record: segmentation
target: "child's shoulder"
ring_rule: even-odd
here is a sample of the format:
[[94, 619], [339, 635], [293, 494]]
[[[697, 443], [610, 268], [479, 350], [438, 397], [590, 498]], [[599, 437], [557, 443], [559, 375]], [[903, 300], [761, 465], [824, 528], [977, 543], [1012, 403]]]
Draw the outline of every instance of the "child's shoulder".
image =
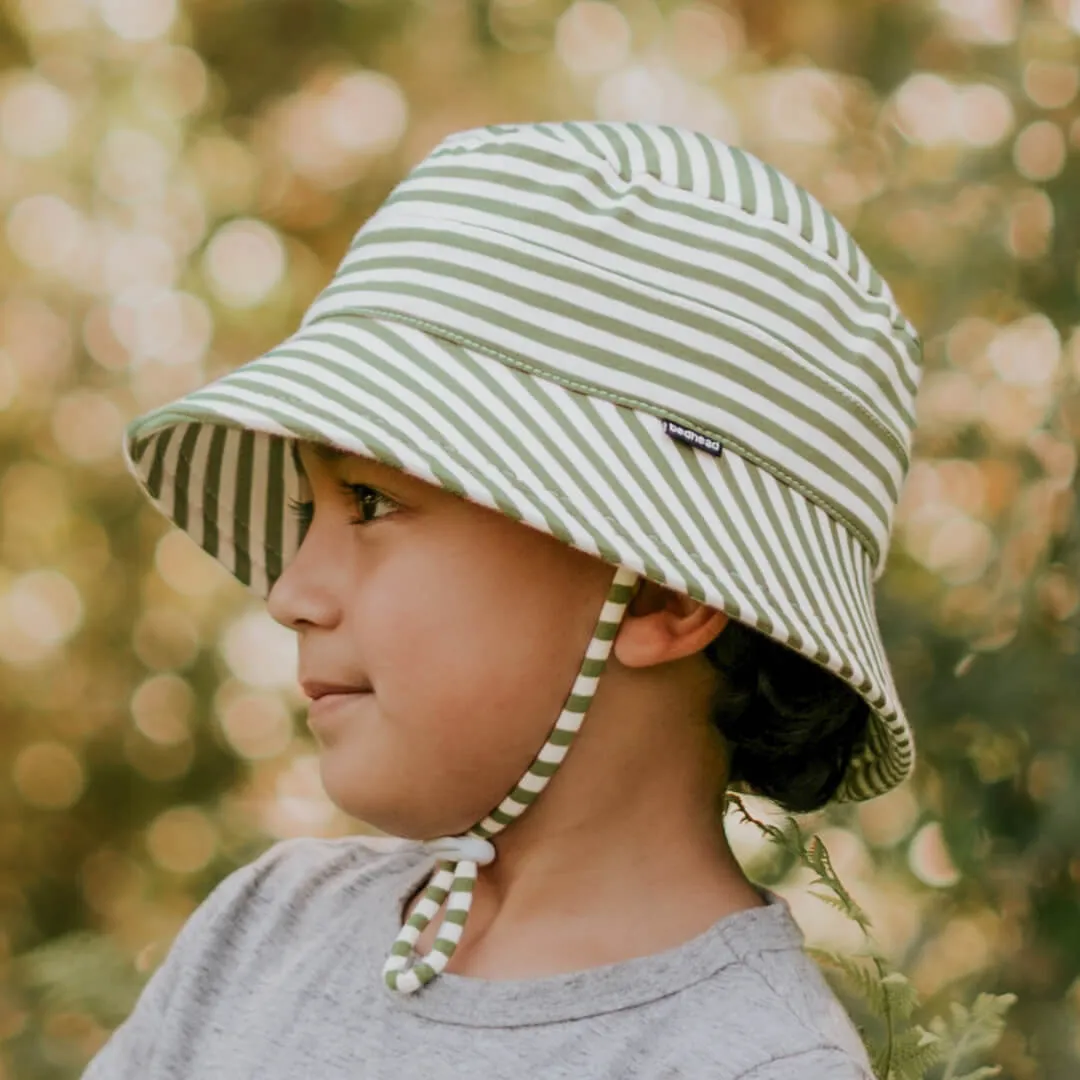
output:
[[325, 886], [344, 881], [358, 883], [402, 870], [408, 864], [421, 862], [428, 856], [420, 842], [396, 837], [368, 835], [351, 835], [331, 838], [301, 837], [278, 840], [253, 859], [230, 875], [241, 889], [270, 890], [279, 895], [293, 887]]
[[358, 892], [378, 893], [383, 885], [392, 889], [400, 874], [408, 875], [430, 858], [419, 842], [394, 837], [359, 835], [333, 838], [301, 837], [273, 841], [263, 852], [224, 877], [202, 903], [180, 935], [192, 937], [223, 929], [232, 937], [240, 927], [245, 937], [253, 931], [279, 929], [279, 916], [289, 922], [301, 914], [354, 901]]

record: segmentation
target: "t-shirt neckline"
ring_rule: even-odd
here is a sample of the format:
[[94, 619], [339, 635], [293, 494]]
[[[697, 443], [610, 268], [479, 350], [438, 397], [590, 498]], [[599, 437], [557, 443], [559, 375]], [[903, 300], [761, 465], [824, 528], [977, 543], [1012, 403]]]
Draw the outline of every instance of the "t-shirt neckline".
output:
[[[444, 972], [412, 995], [393, 992], [382, 981], [381, 967], [377, 974], [385, 994], [397, 1009], [434, 1021], [473, 1027], [502, 1027], [561, 1022], [637, 1006], [677, 993], [755, 952], [802, 948], [804, 939], [786, 900], [771, 890], [758, 887], [767, 906], [739, 910], [722, 917], [702, 933], [677, 946], [658, 953], [568, 973], [525, 979], [495, 980]], [[404, 905], [431, 873], [436, 860], [418, 847], [396, 872], [387, 875], [378, 907], [379, 934], [387, 953], [400, 929], [400, 914]]]

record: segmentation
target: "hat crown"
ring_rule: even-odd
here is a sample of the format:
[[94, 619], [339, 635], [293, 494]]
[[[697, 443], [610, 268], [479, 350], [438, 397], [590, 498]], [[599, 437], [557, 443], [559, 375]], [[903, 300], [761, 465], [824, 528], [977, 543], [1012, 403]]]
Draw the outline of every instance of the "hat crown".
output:
[[752, 154], [695, 132], [669, 126], [630, 123], [570, 122], [492, 126], [450, 135], [413, 169], [357, 234], [330, 284], [311, 305], [303, 324], [314, 331], [320, 319], [367, 316], [400, 320], [571, 389], [627, 405], [659, 424], [667, 419], [748, 458], [826, 510], [864, 545], [879, 576], [884, 567], [895, 509], [909, 464], [921, 355], [920, 339], [897, 305], [889, 288], [839, 221], [805, 190]]

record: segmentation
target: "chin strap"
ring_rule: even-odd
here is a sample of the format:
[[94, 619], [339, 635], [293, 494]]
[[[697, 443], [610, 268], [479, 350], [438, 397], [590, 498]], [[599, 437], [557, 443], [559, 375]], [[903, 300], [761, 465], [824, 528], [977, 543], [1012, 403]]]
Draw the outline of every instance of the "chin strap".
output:
[[[396, 938], [382, 972], [389, 989], [405, 994], [413, 993], [443, 972], [462, 936], [470, 908], [479, 866], [489, 864], [496, 859], [496, 850], [490, 839], [525, 812], [547, 784], [566, 755], [582, 723], [611, 650], [616, 633], [639, 578], [635, 572], [618, 567], [580, 670], [562, 711], [545, 744], [520, 782], [492, 813], [462, 836], [433, 839], [423, 846], [439, 860], [422, 897]], [[432, 949], [426, 956], [418, 957], [414, 950], [417, 940], [446, 901], [447, 908]]]

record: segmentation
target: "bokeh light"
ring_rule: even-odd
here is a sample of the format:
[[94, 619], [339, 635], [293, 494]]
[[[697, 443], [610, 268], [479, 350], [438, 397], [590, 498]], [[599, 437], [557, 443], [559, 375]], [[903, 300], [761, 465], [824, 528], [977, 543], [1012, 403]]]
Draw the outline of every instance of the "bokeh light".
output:
[[971, 43], [982, 45], [1003, 45], [1012, 42], [1017, 35], [1020, 10], [1020, 0], [938, 0], [938, 5], [946, 17], [946, 24], [955, 36]]
[[985, 83], [968, 85], [958, 91], [956, 126], [957, 133], [962, 140], [978, 148], [992, 147], [1003, 141], [1012, 131], [1015, 121], [1015, 115], [1012, 103], [1007, 93], [1000, 87]]
[[293, 726], [291, 714], [283, 701], [278, 695], [267, 692], [244, 689], [238, 684], [226, 684], [219, 693], [215, 704], [221, 727], [229, 743], [239, 755], [250, 760], [259, 760], [277, 757], [285, 751], [292, 740]]
[[897, 126], [903, 135], [912, 142], [932, 146], [950, 141], [956, 136], [958, 125], [958, 96], [955, 88], [947, 79], [934, 73], [920, 72], [910, 76], [897, 91], [895, 97], [895, 112]]
[[1058, 125], [1047, 119], [1030, 123], [1018, 136], [1014, 145], [1014, 160], [1018, 172], [1027, 179], [1035, 181], [1046, 181], [1058, 175], [1064, 166], [1067, 152], [1064, 133]]
[[692, 78], [704, 81], [714, 78], [740, 57], [746, 47], [744, 26], [735, 12], [706, 3], [690, 3], [677, 8], [671, 16], [669, 30], [673, 55], [682, 71]]
[[104, 394], [80, 389], [67, 394], [56, 403], [52, 419], [52, 432], [57, 445], [72, 461], [89, 464], [115, 459], [116, 449], [120, 442], [125, 417], [117, 404]]
[[118, 36], [130, 41], [148, 41], [162, 37], [169, 32], [177, 15], [177, 0], [97, 0], [101, 17], [107, 27]]
[[1029, 99], [1036, 105], [1045, 109], [1055, 109], [1064, 107], [1070, 104], [1076, 96], [1080, 83], [1080, 71], [1076, 64], [1038, 59], [1032, 59], [1025, 65], [1023, 73], [1023, 88]]
[[8, 152], [17, 156], [29, 158], [46, 157], [62, 149], [67, 144], [73, 120], [71, 104], [61, 90], [38, 75], [27, 74], [8, 85], [0, 98], [0, 140]]
[[163, 142], [148, 131], [118, 126], [109, 130], [101, 141], [97, 163], [97, 183], [102, 192], [121, 203], [135, 203], [150, 202], [163, 196], [173, 163], [173, 152]]
[[932, 821], [922, 826], [914, 836], [908, 848], [908, 861], [913, 873], [926, 884], [935, 888], [946, 888], [956, 884], [960, 878], [946, 844], [940, 822]]
[[177, 874], [191, 874], [202, 870], [215, 855], [218, 843], [217, 832], [212, 822], [199, 807], [181, 807], [166, 810], [153, 821], [146, 831], [146, 847], [153, 861], [164, 869]]
[[198, 629], [191, 617], [178, 608], [162, 606], [145, 609], [135, 624], [132, 637], [134, 652], [147, 668], [162, 670], [173, 669], [182, 670], [189, 666], [196, 657], [200, 644]]
[[78, 802], [84, 792], [86, 781], [85, 771], [80, 760], [70, 748], [58, 742], [37, 742], [25, 747], [16, 755], [12, 768], [12, 779], [19, 795], [26, 804], [37, 809], [55, 811], [70, 809]]
[[187, 534], [180, 530], [174, 529], [164, 533], [155, 547], [154, 564], [158, 573], [165, 582], [179, 594], [191, 597], [205, 597], [224, 587], [236, 587], [236, 581], [218, 561], [200, 549]]
[[18, 0], [18, 10], [21, 20], [33, 33], [43, 35], [68, 32], [80, 29], [86, 25], [91, 13], [91, 5], [85, 0]]
[[614, 4], [593, 0], [578, 0], [563, 13], [556, 26], [555, 39], [555, 51], [564, 65], [577, 75], [593, 75], [609, 71], [623, 65], [629, 57], [632, 43], [632, 32], [626, 17]]
[[83, 603], [79, 591], [70, 579], [56, 570], [43, 569], [30, 571], [15, 578], [0, 596], [0, 656], [12, 663], [28, 664], [42, 660], [74, 634], [80, 627], [83, 617]]
[[195, 695], [190, 683], [176, 674], [162, 673], [148, 677], [138, 687], [131, 699], [131, 712], [137, 728], [150, 740], [164, 746], [174, 746], [184, 742], [191, 735], [191, 725], [196, 703]]
[[222, 638], [222, 653], [232, 673], [250, 686], [260, 688], [283, 688], [295, 686], [297, 676], [297, 643], [295, 633], [279, 624], [266, 611], [256, 610], [242, 615], [227, 627]]
[[40, 194], [21, 199], [10, 211], [7, 222], [7, 238], [12, 251], [29, 266], [48, 271], [61, 271], [79, 247], [85, 227], [82, 215], [64, 199], [56, 195]]
[[286, 252], [279, 235], [264, 223], [253, 220], [236, 220], [222, 227], [211, 240], [206, 251], [203, 264], [207, 280], [217, 297], [225, 304], [239, 308], [253, 307], [265, 301], [282, 280], [286, 267]]

